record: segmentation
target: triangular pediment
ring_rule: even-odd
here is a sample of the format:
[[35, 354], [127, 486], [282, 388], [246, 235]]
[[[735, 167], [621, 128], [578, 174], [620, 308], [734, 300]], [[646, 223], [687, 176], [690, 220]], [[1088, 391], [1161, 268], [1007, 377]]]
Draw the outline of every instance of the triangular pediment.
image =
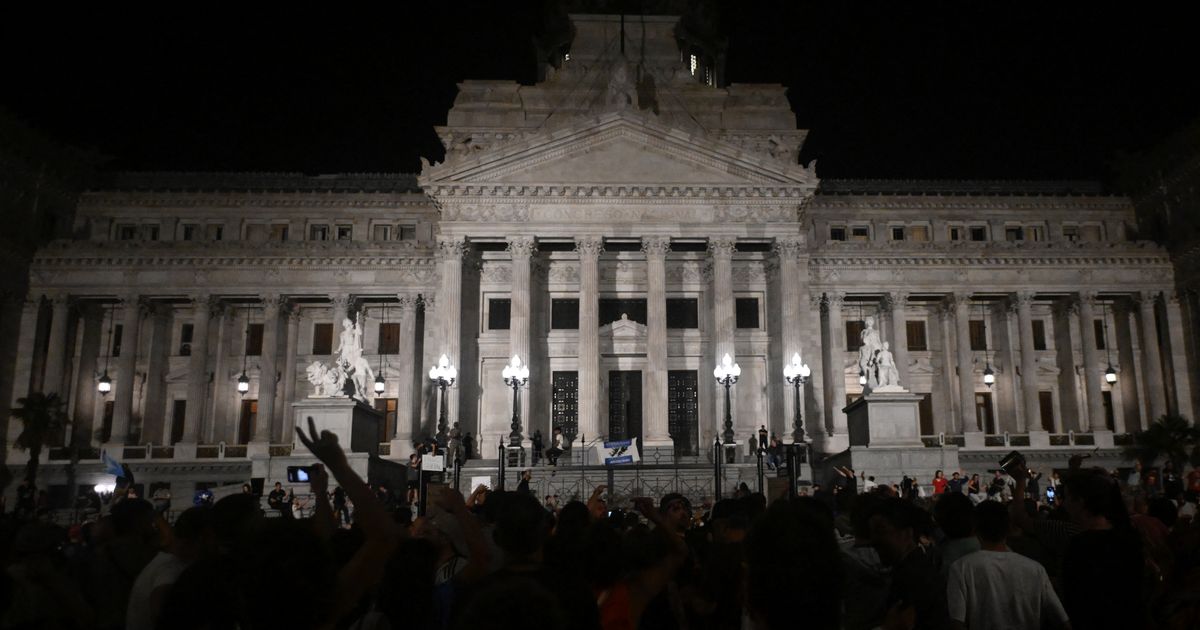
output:
[[621, 319], [600, 327], [599, 334], [602, 337], [611, 337], [615, 339], [622, 338], [639, 338], [647, 336], [647, 327], [644, 325], [629, 319], [627, 314], [622, 314]]
[[540, 132], [474, 153], [452, 156], [444, 163], [426, 167], [420, 178], [423, 187], [454, 185], [584, 186], [588, 185], [671, 186], [758, 186], [815, 188], [817, 180], [813, 173], [801, 166], [758, 155], [700, 132], [674, 129], [661, 124], [651, 115], [630, 111], [619, 111], [579, 120], [551, 131]]

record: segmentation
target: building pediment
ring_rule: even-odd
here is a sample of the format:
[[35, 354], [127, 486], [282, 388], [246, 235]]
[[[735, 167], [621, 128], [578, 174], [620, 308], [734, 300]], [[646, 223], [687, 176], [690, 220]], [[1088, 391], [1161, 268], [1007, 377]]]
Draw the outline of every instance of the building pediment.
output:
[[614, 339], [626, 340], [645, 339], [647, 335], [647, 326], [629, 319], [627, 315], [623, 313], [620, 319], [609, 324], [604, 325], [600, 327], [598, 333], [600, 337], [608, 337]]
[[419, 179], [423, 189], [435, 199], [488, 189], [503, 195], [514, 189], [525, 195], [562, 194], [571, 188], [617, 188], [635, 195], [646, 189], [701, 189], [708, 188], [767, 189], [779, 196], [779, 189], [789, 189], [784, 197], [810, 197], [818, 182], [814, 172], [800, 165], [779, 161], [768, 155], [757, 155], [703, 133], [674, 129], [658, 122], [652, 114], [623, 110], [577, 120], [564, 127], [532, 134], [476, 152], [451, 156], [444, 163], [426, 166]]

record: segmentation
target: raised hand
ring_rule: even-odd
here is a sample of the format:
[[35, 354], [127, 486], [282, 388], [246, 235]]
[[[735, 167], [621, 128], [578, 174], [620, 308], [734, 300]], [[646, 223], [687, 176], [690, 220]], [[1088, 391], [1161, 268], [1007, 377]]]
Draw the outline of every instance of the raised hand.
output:
[[307, 419], [310, 435], [306, 436], [301, 427], [296, 427], [297, 434], [301, 442], [319, 459], [328, 466], [345, 465], [346, 461], [344, 452], [339, 445], [336, 435], [328, 431], [322, 431], [318, 434], [313, 418], [310, 415]]
[[322, 464], [314, 464], [309, 467], [310, 487], [312, 493], [319, 497], [323, 496], [327, 493], [329, 477], [327, 472]]

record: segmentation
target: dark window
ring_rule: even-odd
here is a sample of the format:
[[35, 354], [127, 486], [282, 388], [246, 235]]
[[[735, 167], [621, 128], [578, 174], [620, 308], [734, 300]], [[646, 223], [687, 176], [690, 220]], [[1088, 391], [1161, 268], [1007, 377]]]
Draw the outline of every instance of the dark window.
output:
[[378, 341], [380, 354], [395, 354], [399, 353], [399, 338], [400, 328], [398, 323], [381, 323], [379, 326], [379, 339]]
[[312, 225], [310, 227], [309, 240], [314, 241], [321, 241], [328, 240], [329, 229], [327, 225]]
[[183, 324], [181, 327], [181, 337], [179, 351], [179, 356], [190, 356], [193, 337], [193, 324]]
[[983, 351], [987, 350], [986, 328], [984, 320], [969, 320], [969, 338], [971, 350], [976, 351]]
[[216, 241], [221, 241], [223, 238], [223, 225], [207, 225], [208, 236], [209, 240]]
[[698, 329], [698, 298], [667, 298], [666, 303], [666, 328], [671, 329]]
[[668, 431], [673, 441], [676, 454], [685, 456], [698, 454], [698, 373], [693, 370], [670, 370], [668, 374]]
[[333, 323], [315, 323], [313, 327], [313, 332], [312, 355], [332, 355]]
[[950, 240], [955, 241], [962, 240], [962, 234], [963, 228], [956, 226], [950, 226], [949, 229], [949, 236]]
[[604, 245], [604, 250], [608, 252], [641, 252], [641, 241], [606, 241]]
[[187, 241], [191, 241], [195, 240], [196, 236], [197, 225], [192, 224], [188, 224], [183, 226], [182, 231], [182, 240]]
[[170, 444], [174, 445], [182, 440], [184, 431], [187, 401], [185, 400], [175, 400], [173, 406], [172, 422], [171, 429]]
[[921, 435], [934, 435], [935, 431], [933, 419], [933, 413], [930, 393], [921, 393], [922, 397], [918, 403], [920, 429]]
[[1045, 321], [1038, 319], [1032, 320], [1033, 346], [1035, 351], [1042, 351], [1047, 350], [1045, 328]]
[[735, 302], [736, 324], [736, 328], [753, 329], [758, 329], [760, 326], [759, 317], [758, 298], [736, 298]]
[[353, 234], [352, 226], [348, 225], [338, 225], [336, 228], [336, 232], [337, 240], [342, 241], [352, 240], [352, 232]]
[[858, 351], [862, 345], [861, 334], [865, 328], [865, 324], [863, 320], [851, 320], [846, 322], [846, 347], [848, 351]]
[[627, 315], [630, 320], [646, 325], [647, 303], [645, 299], [627, 299], [607, 298], [599, 300], [599, 322], [601, 326], [610, 324], [621, 319], [622, 314]]
[[905, 227], [892, 227], [891, 230], [892, 240], [899, 241], [905, 240]]
[[1093, 321], [1094, 327], [1094, 334], [1096, 341], [1096, 349], [1101, 350], [1105, 350], [1106, 348], [1105, 328], [1103, 319], [1096, 319]]
[[870, 228], [867, 226], [855, 226], [851, 228], [851, 234], [852, 240], [859, 241], [865, 241], [870, 239]]
[[908, 320], [906, 325], [907, 349], [911, 351], [923, 351], [928, 350], [926, 334], [926, 323], [922, 320]]
[[1053, 395], [1051, 391], [1039, 391], [1038, 396], [1042, 429], [1047, 432], [1053, 432], [1055, 429], [1054, 424]]
[[987, 241], [987, 231], [986, 227], [980, 226], [973, 226], [969, 228], [970, 240], [975, 241]]
[[1006, 227], [1005, 232], [1006, 241], [1020, 241], [1024, 240], [1024, 233], [1022, 227]]
[[122, 349], [123, 331], [123, 325], [118, 324], [113, 328], [112, 339], [110, 354], [111, 357], [119, 357]]
[[379, 424], [379, 434], [377, 439], [381, 443], [389, 442], [391, 438], [395, 433], [395, 429], [397, 416], [397, 398], [376, 398], [374, 401], [374, 408], [384, 416], [384, 422]]
[[152, 226], [144, 226], [144, 237], [146, 240], [157, 241], [159, 236], [159, 226], [154, 225]]
[[578, 373], [574, 371], [553, 371], [552, 376], [552, 428], [561, 428], [566, 442], [573, 442], [578, 432]]
[[118, 240], [133, 240], [137, 238], [137, 226], [133, 225], [120, 225], [118, 228]]
[[554, 298], [551, 302], [551, 329], [579, 329], [579, 315], [580, 303], [579, 299], [562, 299]]
[[1113, 408], [1112, 391], [1102, 391], [1102, 400], [1104, 411], [1105, 422], [1107, 430], [1111, 431], [1115, 431], [1115, 424]]
[[416, 240], [416, 228], [412, 226], [400, 225], [402, 226], [398, 226], [397, 235], [398, 240]]
[[993, 412], [991, 393], [987, 392], [975, 393], [976, 416], [980, 429], [988, 434], [997, 434]]
[[845, 227], [830, 227], [830, 240], [837, 241], [847, 241], [847, 232]]
[[289, 226], [284, 224], [275, 224], [271, 226], [271, 240], [276, 241], [287, 241], [288, 239]]
[[671, 252], [707, 252], [707, 243], [704, 241], [673, 241], [670, 246]]
[[238, 427], [237, 439], [237, 443], [243, 445], [248, 443], [255, 434], [255, 427], [257, 416], [257, 399], [245, 399], [241, 401], [241, 408]]
[[771, 243], [763, 242], [737, 242], [735, 245], [735, 250], [739, 252], [769, 252], [773, 249]]
[[511, 300], [506, 298], [502, 299], [498, 298], [494, 298], [488, 300], [488, 330], [507, 330], [510, 328], [511, 313]]
[[259, 323], [253, 323], [248, 325], [245, 342], [246, 356], [261, 356], [263, 347], [263, 324]]

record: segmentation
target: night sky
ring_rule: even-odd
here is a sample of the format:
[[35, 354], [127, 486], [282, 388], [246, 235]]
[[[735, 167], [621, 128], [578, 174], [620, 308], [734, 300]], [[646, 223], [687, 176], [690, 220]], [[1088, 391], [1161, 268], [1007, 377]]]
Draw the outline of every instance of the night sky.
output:
[[[444, 123], [458, 82], [469, 78], [535, 81], [533, 37], [542, 19], [535, 3], [480, 1], [402, 3], [403, 12], [315, 12], [288, 4], [257, 12], [196, 6], [202, 13], [166, 15], [154, 4], [120, 14], [71, 8], [37, 15], [0, 15], [0, 107], [56, 140], [96, 150], [110, 157], [109, 170], [207, 170], [333, 172], [415, 172], [419, 155], [441, 160], [442, 151], [431, 127]], [[821, 177], [1111, 179], [1113, 160], [1122, 152], [1142, 150], [1200, 115], [1200, 82], [1196, 82], [1196, 11], [1163, 2], [1154, 12], [1135, 2], [1048, 8], [1052, 3], [952, 2], [806, 3], [782, 1], [719, 2], [728, 39], [727, 79], [731, 82], [769, 82], [786, 84], [801, 127], [812, 130], [801, 159], [819, 158]]]

